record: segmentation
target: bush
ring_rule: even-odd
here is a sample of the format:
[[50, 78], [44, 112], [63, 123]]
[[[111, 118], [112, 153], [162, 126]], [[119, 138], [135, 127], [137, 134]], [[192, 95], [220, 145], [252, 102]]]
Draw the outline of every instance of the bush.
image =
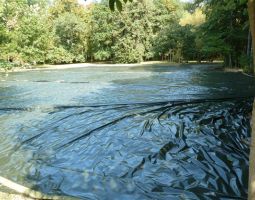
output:
[[6, 71], [13, 69], [14, 67], [18, 67], [18, 64], [17, 63], [13, 63], [5, 61], [0, 61], [0, 68], [5, 70]]
[[114, 61], [118, 63], [138, 63], [143, 61], [143, 57], [145, 50], [143, 45], [142, 44], [138, 44], [132, 45], [132, 42], [134, 41], [127, 40], [115, 46], [114, 47], [114, 53], [115, 51], [114, 57]]
[[240, 57], [240, 65], [243, 70], [248, 73], [252, 73], [253, 72], [253, 68], [251, 62], [252, 64], [252, 57], [250, 57], [244, 54], [243, 53]]
[[33, 65], [40, 63], [43, 64], [44, 62], [44, 58], [45, 60], [44, 56], [43, 51], [40, 50], [36, 48], [30, 47], [24, 47], [21, 51], [20, 56], [22, 61], [25, 61], [23, 62], [29, 63]]
[[100, 50], [98, 51], [95, 53], [94, 52], [94, 56], [95, 60], [104, 61], [105, 61], [109, 60], [111, 56], [111, 52], [109, 51]]
[[72, 63], [75, 59], [74, 55], [73, 55], [69, 52], [63, 48], [61, 47], [57, 48], [55, 48], [49, 52], [47, 56], [46, 57], [46, 63], [53, 64], [65, 64]]
[[243, 70], [244, 72], [249, 74], [253, 74], [253, 72], [254, 72], [252, 67], [247, 67], [247, 66], [243, 68]]
[[73, 61], [73, 62], [78, 63], [82, 63], [86, 61], [85, 57], [82, 55], [77, 55], [77, 57], [76, 55]]

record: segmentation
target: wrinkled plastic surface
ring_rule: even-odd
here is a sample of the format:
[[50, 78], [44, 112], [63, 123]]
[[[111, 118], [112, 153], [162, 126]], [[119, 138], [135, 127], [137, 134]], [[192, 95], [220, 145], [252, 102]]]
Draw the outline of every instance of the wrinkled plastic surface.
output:
[[[50, 194], [62, 194], [83, 199], [247, 199], [249, 142], [251, 130], [250, 124], [254, 86], [254, 80], [237, 73], [225, 73], [221, 71], [213, 70], [209, 67], [202, 66], [190, 68], [161, 67], [123, 69], [119, 71], [114, 68], [106, 72], [99, 69], [75, 69], [49, 73], [39, 72], [17, 73], [7, 77], [2, 76], [3, 84], [0, 83], [0, 94], [1, 98], [0, 107], [0, 167], [1, 175], [25, 185]], [[103, 76], [107, 74], [113, 77]], [[63, 79], [58, 80], [61, 75]]]

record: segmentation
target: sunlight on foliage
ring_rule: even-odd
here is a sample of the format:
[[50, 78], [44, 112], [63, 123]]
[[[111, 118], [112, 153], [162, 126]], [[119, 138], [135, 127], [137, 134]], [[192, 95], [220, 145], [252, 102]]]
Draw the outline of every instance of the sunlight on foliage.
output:
[[200, 8], [197, 8], [194, 13], [190, 13], [187, 11], [185, 12], [183, 16], [180, 20], [180, 23], [179, 23], [181, 26], [190, 25], [198, 26], [204, 23], [206, 18], [205, 14], [203, 12]]

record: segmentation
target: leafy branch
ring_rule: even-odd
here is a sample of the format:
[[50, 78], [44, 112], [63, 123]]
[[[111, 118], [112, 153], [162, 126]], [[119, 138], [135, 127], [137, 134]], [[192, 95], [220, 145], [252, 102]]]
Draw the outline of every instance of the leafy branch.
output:
[[[116, 10], [115, 9], [115, 5], [116, 7], [119, 11], [122, 11], [122, 7], [123, 9], [122, 5], [122, 1], [120, 0], [109, 0], [109, 6], [112, 11]], [[132, 2], [132, 0], [131, 0], [123, 0], [124, 4], [125, 3], [129, 2], [127, 1]]]

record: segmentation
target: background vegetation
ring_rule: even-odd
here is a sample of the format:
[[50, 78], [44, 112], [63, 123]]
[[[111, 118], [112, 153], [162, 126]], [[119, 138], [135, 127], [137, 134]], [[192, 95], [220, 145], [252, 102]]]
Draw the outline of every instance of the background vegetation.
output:
[[87, 5], [81, 5], [75, 0], [0, 0], [0, 59], [6, 62], [2, 66], [8, 66], [45, 63], [56, 64], [81, 62], [108, 61], [119, 63], [133, 63], [150, 60], [168, 60], [174, 62], [184, 62], [189, 60], [202, 61], [224, 60], [227, 67], [243, 67], [248, 71], [252, 71], [252, 44], [247, 11], [247, 0], [197, 0], [193, 3], [183, 3], [178, 0], [134, 0], [124, 5], [116, 4], [120, 11], [110, 11], [108, 0], [103, 0], [99, 3]]

